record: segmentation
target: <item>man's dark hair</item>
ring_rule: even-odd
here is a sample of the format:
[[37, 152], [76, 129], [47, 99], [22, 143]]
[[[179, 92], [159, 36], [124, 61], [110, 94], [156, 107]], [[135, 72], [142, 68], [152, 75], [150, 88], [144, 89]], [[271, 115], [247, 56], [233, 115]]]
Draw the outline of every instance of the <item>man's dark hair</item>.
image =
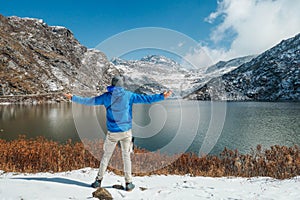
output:
[[120, 75], [116, 75], [118, 76], [114, 76], [112, 79], [111, 84], [112, 86], [116, 86], [123, 87], [124, 85], [124, 77]]

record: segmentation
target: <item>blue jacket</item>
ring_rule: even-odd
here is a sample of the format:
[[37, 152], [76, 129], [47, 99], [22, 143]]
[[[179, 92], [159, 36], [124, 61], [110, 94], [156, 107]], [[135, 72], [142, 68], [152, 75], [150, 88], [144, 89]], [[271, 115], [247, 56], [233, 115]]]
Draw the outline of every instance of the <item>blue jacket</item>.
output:
[[107, 123], [106, 121], [108, 131], [113, 132], [122, 132], [130, 130], [132, 127], [132, 105], [135, 103], [146, 103], [148, 104], [159, 101], [164, 100], [163, 94], [145, 95], [138, 94], [125, 90], [121, 87], [108, 86], [107, 89], [109, 91], [99, 96], [93, 97], [82, 97], [73, 95], [72, 101], [80, 104], [92, 106], [95, 105], [105, 105], [106, 111]]

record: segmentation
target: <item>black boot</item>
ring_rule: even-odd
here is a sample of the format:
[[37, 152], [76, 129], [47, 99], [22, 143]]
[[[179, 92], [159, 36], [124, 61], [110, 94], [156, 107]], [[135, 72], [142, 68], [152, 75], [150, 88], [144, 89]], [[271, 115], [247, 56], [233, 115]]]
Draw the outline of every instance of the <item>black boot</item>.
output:
[[96, 178], [95, 183], [94, 181], [91, 185], [91, 187], [96, 188], [100, 188], [101, 186], [101, 182], [102, 180]]
[[131, 182], [127, 183], [126, 184], [125, 190], [128, 191], [132, 191], [135, 187], [135, 185]]

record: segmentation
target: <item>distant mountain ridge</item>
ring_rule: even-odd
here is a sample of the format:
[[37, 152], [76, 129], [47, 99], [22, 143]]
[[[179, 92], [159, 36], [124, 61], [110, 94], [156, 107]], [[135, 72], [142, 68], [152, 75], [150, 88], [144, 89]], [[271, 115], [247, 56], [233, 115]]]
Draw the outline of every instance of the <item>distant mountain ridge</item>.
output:
[[229, 61], [222, 61], [208, 68], [206, 72], [201, 69], [188, 69], [171, 59], [160, 55], [149, 55], [137, 60], [126, 60], [118, 58], [113, 58], [111, 61], [120, 72], [122, 74], [124, 74], [127, 79], [127, 88], [134, 91], [142, 93], [156, 93], [168, 89], [172, 89], [176, 98], [181, 98], [189, 94], [206, 83], [211, 79], [215, 77], [218, 77], [236, 68], [241, 64], [245, 63], [256, 56], [250, 56], [233, 59]]
[[[157, 93], [169, 89], [173, 90], [176, 96], [181, 97], [181, 93], [187, 92], [184, 89], [188, 89], [190, 84], [194, 81], [189, 79], [191, 72], [183, 67], [178, 63], [171, 59], [164, 56], [156, 55], [149, 55], [144, 57], [139, 60], [125, 60], [118, 58], [113, 58], [111, 61], [120, 72], [120, 74], [124, 74], [126, 78], [126, 87], [130, 90], [141, 93]], [[182, 85], [185, 83], [187, 85]], [[184, 86], [184, 88], [181, 87]]]

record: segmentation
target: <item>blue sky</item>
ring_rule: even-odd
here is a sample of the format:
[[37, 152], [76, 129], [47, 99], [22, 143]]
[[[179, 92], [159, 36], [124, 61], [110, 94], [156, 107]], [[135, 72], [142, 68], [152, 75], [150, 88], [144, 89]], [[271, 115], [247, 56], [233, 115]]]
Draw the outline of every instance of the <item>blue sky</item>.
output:
[[0, 13], [6, 16], [16, 15], [22, 17], [42, 18], [47, 24], [64, 26], [70, 29], [78, 40], [84, 45], [90, 48], [94, 47], [100, 42], [107, 38], [120, 32], [139, 27], [162, 27], [172, 29], [183, 33], [191, 37], [197, 41], [208, 39], [210, 30], [213, 26], [203, 20], [217, 8], [217, 2], [213, 0], [196, 0], [191, 1], [183, 0], [152, 0], [147, 1], [139, 0], [127, 1], [105, 0], [104, 1], [98, 0], [75, 1], [67, 0], [36, 1], [32, 0], [28, 1], [10, 0], [1, 2]]
[[192, 63], [199, 65], [205, 65], [206, 60], [203, 56], [203, 51], [214, 62], [221, 60], [227, 60], [235, 57], [258, 54], [274, 46], [282, 40], [295, 36], [300, 30], [300, 1], [296, 0], [153, 0], [149, 1], [143, 0], [120, 1], [112, 0], [87, 0], [83, 1], [61, 0], [53, 0], [49, 1], [33, 0], [24, 1], [14, 0], [1, 1], [0, 8], [0, 14], [7, 16], [13, 16], [39, 18], [44, 20], [47, 24], [52, 26], [57, 25], [66, 27], [72, 31], [77, 39], [85, 46], [89, 48], [93, 48], [106, 39], [118, 33], [136, 28], [147, 27], [159, 27], [171, 29], [187, 35], [199, 43], [198, 47], [189, 52], [185, 55], [185, 59]]

